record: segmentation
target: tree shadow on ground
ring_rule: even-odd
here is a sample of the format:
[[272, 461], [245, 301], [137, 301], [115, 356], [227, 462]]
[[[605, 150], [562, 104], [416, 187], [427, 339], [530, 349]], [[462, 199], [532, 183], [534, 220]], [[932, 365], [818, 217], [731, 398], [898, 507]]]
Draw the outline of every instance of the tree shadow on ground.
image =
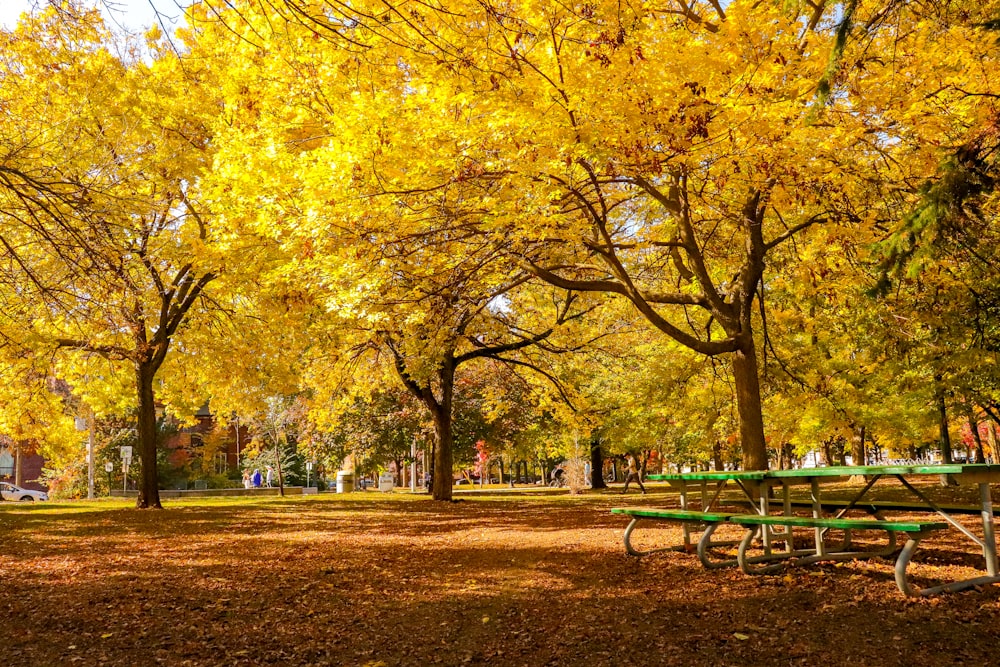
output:
[[[134, 664], [539, 665], [636, 665], [911, 664], [917, 654], [921, 665], [991, 664], [998, 633], [1000, 590], [996, 587], [926, 600], [906, 600], [894, 587], [890, 561], [797, 568], [774, 576], [748, 577], [734, 570], [705, 572], [692, 554], [666, 553], [639, 560], [625, 556], [621, 541], [624, 520], [607, 512], [613, 500], [577, 503], [517, 499], [453, 504], [375, 499], [362, 502], [327, 501], [194, 507], [157, 512], [122, 510], [29, 517], [7, 521], [0, 561], [6, 592], [0, 602], [0, 639], [8, 660], [38, 664]], [[928, 550], [949, 568], [962, 566], [958, 544], [947, 540]], [[680, 531], [661, 530], [656, 538], [677, 538]]]

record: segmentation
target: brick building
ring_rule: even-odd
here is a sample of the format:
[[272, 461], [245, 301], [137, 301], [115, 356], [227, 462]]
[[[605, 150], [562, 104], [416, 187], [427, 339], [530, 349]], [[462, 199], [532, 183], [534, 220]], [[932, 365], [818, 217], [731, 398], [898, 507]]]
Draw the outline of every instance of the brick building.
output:
[[[49, 490], [39, 481], [44, 463], [43, 457], [33, 452], [27, 452], [7, 437], [0, 437], [0, 481], [12, 483], [25, 488], [45, 491]], [[20, 458], [20, 475], [18, 475], [18, 458]]]
[[[178, 432], [169, 437], [164, 443], [167, 453], [167, 461], [175, 466], [180, 467], [187, 463], [192, 455], [216, 427], [217, 423], [207, 403], [195, 415], [194, 425], [181, 427]], [[220, 474], [239, 467], [239, 457], [251, 437], [246, 426], [234, 420], [226, 428], [222, 435], [223, 450], [217, 454], [213, 472]]]

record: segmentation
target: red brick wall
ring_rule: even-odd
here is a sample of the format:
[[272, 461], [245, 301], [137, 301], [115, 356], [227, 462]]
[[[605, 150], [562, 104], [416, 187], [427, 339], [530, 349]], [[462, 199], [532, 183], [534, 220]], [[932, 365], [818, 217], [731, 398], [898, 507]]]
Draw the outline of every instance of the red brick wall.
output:
[[[33, 454], [31, 455], [22, 455], [22, 476], [24, 483], [24, 488], [47, 491], [47, 487], [38, 482], [44, 463], [44, 459], [39, 455]], [[9, 476], [0, 476], [0, 480], [11, 483], [15, 483], [16, 478], [13, 474]], [[10, 452], [12, 456], [14, 452]]]

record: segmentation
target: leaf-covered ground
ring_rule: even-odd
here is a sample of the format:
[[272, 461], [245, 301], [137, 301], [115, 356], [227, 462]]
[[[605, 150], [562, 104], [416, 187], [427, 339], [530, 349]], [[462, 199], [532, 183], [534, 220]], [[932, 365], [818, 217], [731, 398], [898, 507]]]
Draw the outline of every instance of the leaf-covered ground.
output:
[[[0, 645], [6, 664], [79, 665], [427, 665], [495, 664], [500, 665], [982, 665], [1000, 662], [1000, 586], [923, 600], [905, 600], [896, 589], [889, 561], [812, 566], [772, 576], [748, 577], [734, 570], [705, 572], [692, 554], [664, 553], [638, 560], [625, 556], [621, 539], [626, 520], [607, 511], [618, 504], [676, 505], [676, 496], [661, 490], [645, 496], [596, 493], [583, 496], [470, 495], [451, 505], [404, 494], [361, 493], [280, 499], [191, 500], [170, 503], [164, 511], [137, 511], [115, 503], [0, 504]], [[922, 579], [971, 574], [970, 542], [953, 530], [920, 550], [912, 571]], [[653, 528], [641, 536], [646, 544], [679, 540], [678, 528]]]

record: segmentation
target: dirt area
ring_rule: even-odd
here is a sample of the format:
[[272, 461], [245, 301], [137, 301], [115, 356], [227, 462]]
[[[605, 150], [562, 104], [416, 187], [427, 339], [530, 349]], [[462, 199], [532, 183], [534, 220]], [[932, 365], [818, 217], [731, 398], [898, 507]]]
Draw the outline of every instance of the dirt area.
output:
[[[896, 589], [889, 560], [810, 566], [771, 576], [749, 577], [732, 570], [705, 572], [692, 554], [670, 552], [638, 560], [625, 555], [621, 536], [627, 520], [607, 511], [622, 504], [676, 506], [677, 498], [661, 489], [644, 496], [607, 493], [536, 497], [478, 494], [450, 504], [402, 494], [357, 493], [280, 499], [184, 501], [161, 511], [139, 511], [108, 503], [0, 505], [0, 578], [0, 645], [6, 664], [79, 665], [466, 665], [919, 665], [996, 664], [1000, 625], [1000, 585], [922, 600], [905, 599]], [[974, 546], [952, 530], [919, 550], [912, 569], [922, 584], [935, 577], [968, 576], [980, 560], [966, 555]], [[679, 541], [680, 530], [664, 527], [641, 535], [647, 545]]]

